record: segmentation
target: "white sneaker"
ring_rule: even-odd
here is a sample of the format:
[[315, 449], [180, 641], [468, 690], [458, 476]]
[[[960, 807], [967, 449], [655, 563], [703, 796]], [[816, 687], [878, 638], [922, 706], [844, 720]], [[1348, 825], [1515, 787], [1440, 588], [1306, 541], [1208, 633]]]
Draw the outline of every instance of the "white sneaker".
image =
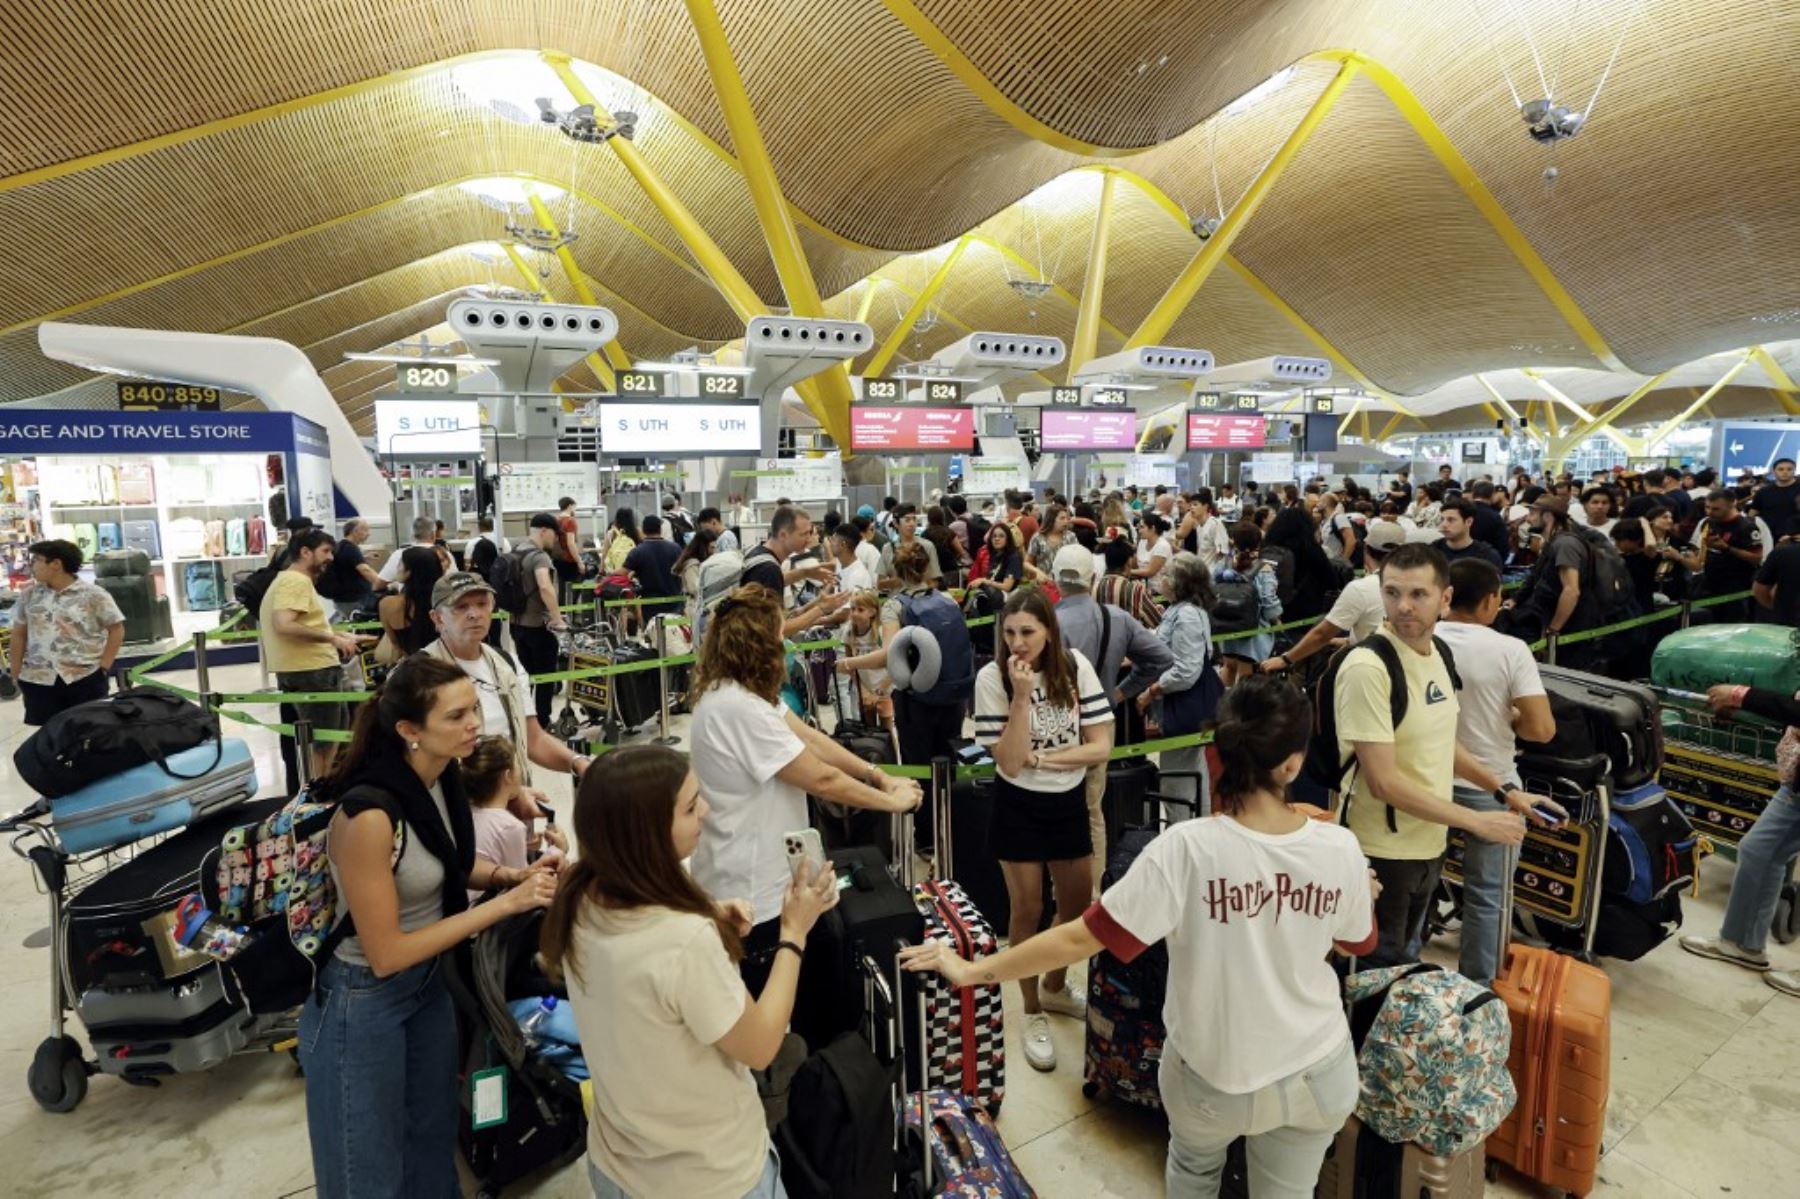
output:
[[1755, 971], [1768, 971], [1771, 963], [1765, 954], [1752, 952], [1722, 938], [1696, 935], [1687, 935], [1679, 938], [1681, 948], [1699, 956], [1730, 962]]
[[1056, 1065], [1056, 1053], [1051, 1035], [1049, 1017], [1041, 1012], [1026, 1015], [1023, 1047], [1026, 1060], [1035, 1069], [1046, 1072], [1054, 1070]]
[[1085, 1021], [1087, 1010], [1087, 1002], [1084, 994], [1074, 991], [1065, 980], [1064, 988], [1054, 991], [1047, 989], [1040, 982], [1039, 995], [1042, 1008], [1047, 1012], [1066, 1015]]
[[1770, 986], [1791, 996], [1800, 997], [1800, 970], [1788, 970], [1782, 971], [1770, 970], [1763, 974], [1764, 979]]

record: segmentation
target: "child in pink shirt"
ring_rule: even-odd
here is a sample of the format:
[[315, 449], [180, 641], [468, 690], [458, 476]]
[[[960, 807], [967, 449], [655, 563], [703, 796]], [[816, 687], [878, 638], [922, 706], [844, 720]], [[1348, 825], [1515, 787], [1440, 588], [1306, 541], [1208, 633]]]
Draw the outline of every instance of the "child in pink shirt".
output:
[[[461, 780], [472, 809], [476, 855], [500, 866], [523, 869], [529, 865], [531, 828], [507, 808], [521, 788], [512, 741], [502, 736], [481, 737], [471, 754], [461, 762]], [[542, 837], [550, 846], [546, 853], [561, 855], [567, 842], [560, 831], [550, 824]], [[481, 893], [470, 891], [470, 903], [476, 902]]]

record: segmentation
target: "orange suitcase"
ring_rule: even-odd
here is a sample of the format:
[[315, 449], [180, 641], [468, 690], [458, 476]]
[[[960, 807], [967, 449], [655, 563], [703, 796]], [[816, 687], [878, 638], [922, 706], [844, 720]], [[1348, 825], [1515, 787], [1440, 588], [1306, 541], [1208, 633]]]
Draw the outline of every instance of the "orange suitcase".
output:
[[[1592, 1191], [1602, 1147], [1610, 1080], [1610, 979], [1600, 968], [1552, 950], [1503, 943], [1500, 972], [1492, 987], [1506, 1004], [1513, 1024], [1509, 1068], [1519, 1097], [1511, 1114], [1486, 1140], [1487, 1159], [1505, 1163], [1531, 1179], [1581, 1197]], [[1511, 924], [1513, 870], [1506, 871], [1500, 926], [1502, 940], [1508, 939]]]

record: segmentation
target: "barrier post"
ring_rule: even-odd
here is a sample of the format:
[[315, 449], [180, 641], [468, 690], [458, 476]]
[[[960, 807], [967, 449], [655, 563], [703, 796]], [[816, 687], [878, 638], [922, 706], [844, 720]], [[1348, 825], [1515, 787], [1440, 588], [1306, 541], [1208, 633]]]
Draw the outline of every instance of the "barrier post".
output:
[[1546, 664], [1553, 666], [1557, 665], [1557, 647], [1560, 636], [1555, 632], [1546, 630]]
[[654, 744], [666, 746], [677, 744], [681, 739], [670, 734], [668, 712], [670, 700], [667, 671], [666, 622], [664, 614], [659, 613], [654, 617], [658, 658], [657, 675], [659, 694], [659, 709], [658, 714], [660, 735], [654, 739]]
[[1001, 664], [1001, 670], [1004, 675], [1006, 658], [1004, 651], [1002, 616], [997, 613], [994, 618], [993, 631], [993, 655], [994, 661]]
[[953, 878], [953, 850], [951, 830], [951, 808], [954, 779], [954, 763], [947, 755], [932, 759], [929, 802], [933, 804], [933, 876], [941, 881]]
[[303, 713], [303, 709], [298, 709], [294, 725], [295, 766], [299, 781], [300, 789], [305, 790], [312, 781], [312, 758], [313, 734], [310, 720]]
[[207, 698], [210, 692], [206, 645], [208, 634], [204, 631], [197, 631], [192, 640], [197, 684], [196, 689], [200, 693], [202, 706], [211, 706]]
[[892, 814], [892, 841], [895, 871], [899, 882], [910, 894], [916, 882], [916, 873], [914, 843], [914, 814], [902, 811]]
[[1691, 599], [1684, 597], [1680, 603], [1681, 613], [1679, 620], [1679, 628], [1684, 629], [1690, 628], [1692, 607]]

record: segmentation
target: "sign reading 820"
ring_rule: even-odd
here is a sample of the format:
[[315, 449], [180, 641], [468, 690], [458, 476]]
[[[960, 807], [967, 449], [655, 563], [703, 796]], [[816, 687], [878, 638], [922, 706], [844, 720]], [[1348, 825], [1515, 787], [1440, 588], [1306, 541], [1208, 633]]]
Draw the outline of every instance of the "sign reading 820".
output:
[[401, 364], [396, 367], [397, 377], [396, 382], [399, 390], [407, 392], [455, 392], [457, 384], [457, 374], [454, 367], [438, 365], [423, 365]]

